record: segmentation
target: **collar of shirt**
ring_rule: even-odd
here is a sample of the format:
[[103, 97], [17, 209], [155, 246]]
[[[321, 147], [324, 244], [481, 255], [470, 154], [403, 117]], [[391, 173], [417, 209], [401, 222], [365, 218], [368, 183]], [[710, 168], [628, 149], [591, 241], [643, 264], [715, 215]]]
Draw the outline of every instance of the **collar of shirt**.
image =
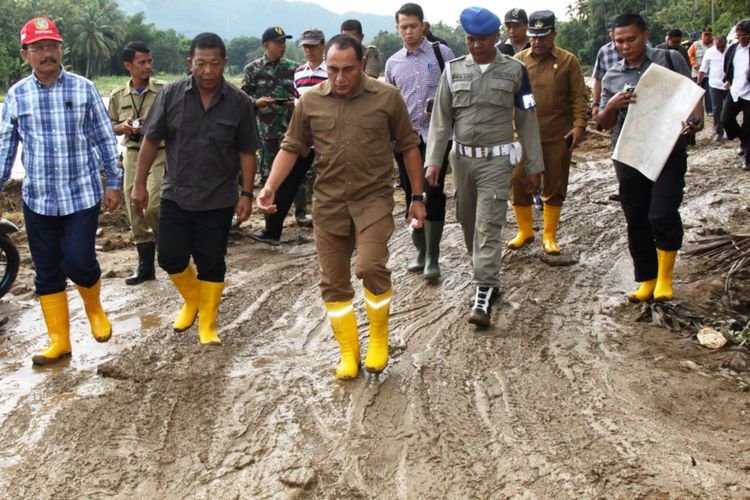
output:
[[432, 49], [431, 42], [425, 37], [423, 37], [421, 42], [415, 51], [410, 51], [405, 45], [401, 49], [406, 57], [413, 57], [418, 55], [418, 53], [427, 53], [427, 51]]
[[[638, 68], [642, 67], [645, 61], [653, 62], [654, 53], [655, 49], [649, 46], [646, 46], [645, 50], [641, 64]], [[633, 69], [638, 69], [627, 64], [624, 58], [619, 61], [616, 64], [620, 70]]]
[[265, 66], [274, 66], [278, 64], [281, 60], [281, 58], [275, 61], [270, 60], [264, 53], [262, 63]]
[[[218, 90], [213, 96], [209, 108], [215, 104], [225, 93], [227, 83], [223, 76], [222, 77]], [[196, 84], [194, 90], [194, 76], [191, 75], [191, 77], [186, 79], [184, 91], [186, 92], [194, 91], [199, 98], [200, 96], [200, 92]]]
[[[60, 85], [64, 83], [67, 73], [61, 65], [61, 71], [57, 78], [50, 87], [56, 85]], [[36, 73], [32, 71], [33, 78], [36, 85], [43, 88], [48, 88], [37, 78]]]
[[[532, 49], [528, 48], [530, 49], [525, 49], [530, 51], [530, 54], [534, 60], [538, 63], [540, 63], [548, 58], [546, 55], [543, 59], [538, 58], [534, 53]], [[548, 55], [554, 59], [558, 59], [558, 51], [556, 46], [554, 46], [551, 50]]]
[[146, 92], [150, 91], [151, 92], [158, 93], [158, 89], [157, 89], [155, 84], [153, 78], [149, 78], [148, 84], [143, 90], [140, 94], [138, 94], [137, 90], [132, 84], [132, 79], [128, 81], [128, 86], [130, 93], [137, 95], [141, 95]]
[[320, 65], [313, 69], [310, 65], [309, 61], [304, 63], [301, 67], [302, 70], [310, 71], [311, 72], [321, 71], [321, 70], [325, 72], [326, 70], [326, 65], [325, 61], [322, 61]]

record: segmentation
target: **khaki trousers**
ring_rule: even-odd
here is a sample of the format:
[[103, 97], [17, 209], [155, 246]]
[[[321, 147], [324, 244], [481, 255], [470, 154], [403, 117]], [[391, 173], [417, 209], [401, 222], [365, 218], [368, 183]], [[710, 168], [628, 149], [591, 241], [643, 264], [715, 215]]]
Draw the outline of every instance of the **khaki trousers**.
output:
[[388, 215], [364, 228], [357, 228], [352, 221], [350, 234], [344, 236], [325, 232], [325, 220], [316, 220], [314, 227], [314, 237], [317, 245], [320, 267], [320, 288], [322, 297], [325, 302], [338, 302], [351, 300], [355, 294], [351, 284], [351, 259], [355, 247], [357, 251], [355, 270], [357, 278], [362, 279], [364, 287], [375, 295], [382, 294], [391, 288], [391, 271], [386, 267], [389, 257], [388, 242], [394, 230], [393, 215]]
[[[544, 202], [551, 205], [561, 206], [566, 198], [571, 158], [572, 154], [568, 149], [565, 141], [542, 143], [543, 160], [545, 169], [542, 175], [542, 193], [541, 197]], [[513, 205], [529, 206], [533, 203], [532, 195], [525, 192], [525, 183], [526, 175], [523, 163], [519, 163], [513, 171], [512, 190]]]
[[478, 286], [500, 287], [500, 269], [502, 253], [504, 247], [501, 235], [501, 230], [505, 220], [508, 196], [513, 168], [507, 156], [485, 159], [468, 158], [456, 155], [455, 151], [451, 151], [450, 156], [456, 190], [456, 203], [457, 219], [461, 224], [467, 249], [471, 255], [475, 281]]
[[159, 149], [151, 169], [147, 180], [148, 202], [147, 206], [143, 212], [136, 211], [131, 205], [131, 194], [135, 179], [138, 151], [126, 148], [123, 159], [124, 173], [124, 191], [126, 208], [131, 225], [135, 244], [155, 242], [158, 231], [160, 204], [160, 196], [161, 184], [164, 173], [166, 158], [165, 149]]

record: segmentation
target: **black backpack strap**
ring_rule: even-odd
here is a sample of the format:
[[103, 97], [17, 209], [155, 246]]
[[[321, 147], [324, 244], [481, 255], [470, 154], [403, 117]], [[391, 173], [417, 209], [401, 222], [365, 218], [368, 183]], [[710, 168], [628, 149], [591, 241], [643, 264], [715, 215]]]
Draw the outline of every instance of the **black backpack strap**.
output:
[[441, 51], [439, 47], [440, 46], [440, 42], [434, 41], [436, 42], [431, 42], [441, 73], [444, 71], [445, 66], [445, 62]]

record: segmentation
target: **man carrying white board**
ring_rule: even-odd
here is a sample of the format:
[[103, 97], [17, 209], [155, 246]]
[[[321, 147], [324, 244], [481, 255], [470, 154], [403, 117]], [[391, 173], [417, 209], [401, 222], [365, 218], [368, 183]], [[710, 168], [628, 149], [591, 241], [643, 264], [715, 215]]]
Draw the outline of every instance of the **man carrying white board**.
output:
[[[677, 252], [682, 244], [683, 231], [679, 210], [683, 198], [684, 178], [687, 167], [686, 138], [684, 134], [679, 137], [658, 178], [654, 182], [631, 166], [615, 161], [619, 179], [619, 192], [622, 206], [627, 223], [629, 248], [634, 264], [635, 278], [640, 284], [639, 290], [627, 296], [633, 301], [672, 300], [672, 276]], [[643, 17], [636, 14], [622, 14], [613, 21], [615, 46], [624, 58], [607, 71], [602, 81], [601, 106], [595, 119], [606, 129], [610, 129], [614, 148], [618, 140], [629, 106], [635, 106], [637, 101], [634, 89], [641, 77], [651, 64], [657, 64], [690, 78], [690, 67], [682, 57], [673, 57], [669, 51], [647, 47], [648, 35]], [[703, 108], [700, 102], [693, 110], [688, 120], [681, 124], [685, 134], [694, 134], [703, 128]]]

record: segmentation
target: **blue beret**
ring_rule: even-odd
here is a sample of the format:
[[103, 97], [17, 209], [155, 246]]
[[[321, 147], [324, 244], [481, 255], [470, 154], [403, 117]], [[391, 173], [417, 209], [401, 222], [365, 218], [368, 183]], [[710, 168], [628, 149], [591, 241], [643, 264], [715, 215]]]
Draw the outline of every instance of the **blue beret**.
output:
[[464, 31], [468, 34], [476, 36], [483, 36], [498, 33], [500, 25], [500, 21], [499, 17], [487, 9], [478, 7], [468, 7], [461, 12], [460, 17], [460, 22]]

